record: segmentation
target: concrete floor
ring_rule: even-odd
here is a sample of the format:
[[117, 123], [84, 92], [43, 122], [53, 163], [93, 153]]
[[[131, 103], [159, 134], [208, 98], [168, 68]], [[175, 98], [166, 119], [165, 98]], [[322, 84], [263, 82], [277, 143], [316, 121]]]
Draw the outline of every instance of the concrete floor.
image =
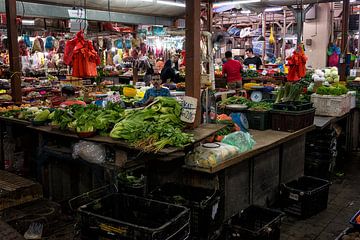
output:
[[330, 187], [329, 199], [328, 204], [328, 208], [322, 212], [308, 219], [300, 220], [290, 217], [286, 217], [282, 223], [281, 228], [281, 240], [333, 240], [345, 229], [350, 226], [349, 221], [354, 214], [360, 209], [360, 154], [356, 154], [352, 159], [345, 164], [344, 175], [342, 179], [338, 178], [332, 180], [332, 184]]

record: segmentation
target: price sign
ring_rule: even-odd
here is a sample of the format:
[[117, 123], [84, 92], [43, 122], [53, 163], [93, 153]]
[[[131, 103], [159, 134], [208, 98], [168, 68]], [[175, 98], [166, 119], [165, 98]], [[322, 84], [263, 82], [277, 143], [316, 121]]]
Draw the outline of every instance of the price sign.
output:
[[184, 98], [183, 96], [182, 108], [181, 117], [181, 121], [189, 123], [193, 123], [195, 120], [196, 113], [197, 107], [198, 102], [196, 98], [189, 97], [185, 96]]

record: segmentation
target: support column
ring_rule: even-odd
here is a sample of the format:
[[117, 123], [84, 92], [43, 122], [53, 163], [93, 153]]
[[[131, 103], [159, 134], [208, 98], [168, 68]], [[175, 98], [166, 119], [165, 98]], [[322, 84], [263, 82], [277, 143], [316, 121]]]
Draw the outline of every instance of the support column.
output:
[[349, 0], [343, 0], [343, 4], [342, 21], [342, 28], [341, 43], [341, 47], [340, 66], [340, 80], [342, 81], [346, 81], [346, 58], [347, 48], [348, 34], [349, 14], [350, 4]]
[[208, 0], [207, 18], [207, 25], [208, 23], [207, 30], [211, 33], [212, 33], [213, 19], [213, 0]]
[[21, 72], [18, 42], [17, 24], [16, 19], [17, 15], [16, 10], [16, 0], [5, 0], [6, 8], [7, 30], [7, 34], [9, 42], [9, 56], [10, 62], [11, 84], [11, 88], [13, 101], [17, 104], [21, 104], [22, 100], [21, 85]]
[[186, 0], [186, 76], [185, 80], [186, 84], [186, 95], [198, 99], [198, 107], [194, 125], [195, 128], [200, 124], [201, 118], [200, 103], [201, 105], [200, 98], [201, 85], [200, 82], [200, 65], [201, 61], [200, 56], [200, 34], [201, 36], [200, 27], [200, 9], [201, 0]]

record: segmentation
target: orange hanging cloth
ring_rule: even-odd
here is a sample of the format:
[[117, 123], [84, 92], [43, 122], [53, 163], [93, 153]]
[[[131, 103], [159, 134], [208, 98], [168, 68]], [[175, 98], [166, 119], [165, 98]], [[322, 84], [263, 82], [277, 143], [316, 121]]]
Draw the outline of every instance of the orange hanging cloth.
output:
[[295, 51], [292, 56], [287, 59], [289, 66], [289, 72], [287, 76], [287, 80], [290, 81], [298, 81], [300, 80], [299, 73], [299, 54]]
[[306, 56], [302, 45], [299, 45], [298, 48], [299, 63], [298, 70], [298, 76], [301, 78], [305, 77], [306, 73], [306, 68], [307, 56]]

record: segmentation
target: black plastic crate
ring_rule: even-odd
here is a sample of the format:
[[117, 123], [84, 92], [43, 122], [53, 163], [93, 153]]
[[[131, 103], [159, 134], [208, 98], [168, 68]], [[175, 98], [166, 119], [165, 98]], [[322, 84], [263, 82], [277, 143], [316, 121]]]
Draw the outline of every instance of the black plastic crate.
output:
[[299, 111], [294, 111], [272, 110], [271, 113], [271, 118], [272, 130], [279, 131], [281, 131], [294, 132], [307, 127], [313, 125], [314, 121], [315, 113], [315, 109], [313, 108], [309, 110]]
[[252, 205], [244, 210], [242, 212], [231, 217], [227, 224], [225, 226], [226, 236], [226, 240], [276, 240], [280, 239], [280, 234], [281, 218], [285, 215], [280, 211], [271, 209]]
[[151, 192], [150, 194], [151, 198], [167, 202], [184, 206], [190, 209], [191, 213], [191, 217], [190, 221], [191, 225], [191, 236], [195, 238], [210, 239], [217, 229], [220, 228], [223, 220], [220, 208], [221, 195], [219, 191], [212, 189], [208, 189], [183, 185], [172, 183], [167, 183]]
[[166, 239], [173, 240], [178, 240], [187, 239], [189, 234], [190, 228], [189, 224], [190, 218], [189, 210], [184, 207], [171, 204], [148, 199], [132, 195], [115, 193], [117, 194], [110, 194], [81, 207], [78, 209], [81, 219], [80, 221], [81, 235], [87, 239], [99, 239], [100, 236], [109, 239], [140, 240], [162, 240]]
[[330, 161], [324, 161], [320, 159], [316, 159], [310, 158], [312, 159], [305, 159], [305, 166], [304, 173], [305, 175], [319, 178], [328, 180], [331, 178], [332, 170], [332, 162]]
[[358, 236], [359, 234], [359, 238], [360, 236], [360, 231], [357, 229], [352, 228], [348, 228], [346, 229], [341, 233], [337, 237], [335, 240], [344, 240], [347, 238], [343, 238], [346, 236], [344, 235], [353, 234], [359, 233]]
[[250, 110], [245, 112], [247, 120], [248, 120], [250, 129], [261, 130], [266, 130], [270, 128], [271, 126], [271, 124], [270, 111], [250, 111]]
[[301, 111], [308, 110], [312, 108], [313, 108], [313, 103], [309, 102], [289, 102], [285, 103], [279, 103], [273, 104], [273, 109], [275, 110], [292, 111]]
[[117, 179], [118, 191], [121, 193], [126, 193], [132, 195], [144, 196], [146, 192], [146, 180], [145, 167], [143, 166], [139, 166], [141, 167], [137, 167], [125, 170], [118, 174]]
[[318, 213], [327, 208], [329, 190], [330, 182], [326, 180], [314, 177], [308, 176], [303, 176], [298, 179], [293, 181], [286, 184], [282, 184], [280, 192], [281, 200], [281, 204], [284, 211], [289, 214], [297, 216], [302, 218], [306, 218]]

